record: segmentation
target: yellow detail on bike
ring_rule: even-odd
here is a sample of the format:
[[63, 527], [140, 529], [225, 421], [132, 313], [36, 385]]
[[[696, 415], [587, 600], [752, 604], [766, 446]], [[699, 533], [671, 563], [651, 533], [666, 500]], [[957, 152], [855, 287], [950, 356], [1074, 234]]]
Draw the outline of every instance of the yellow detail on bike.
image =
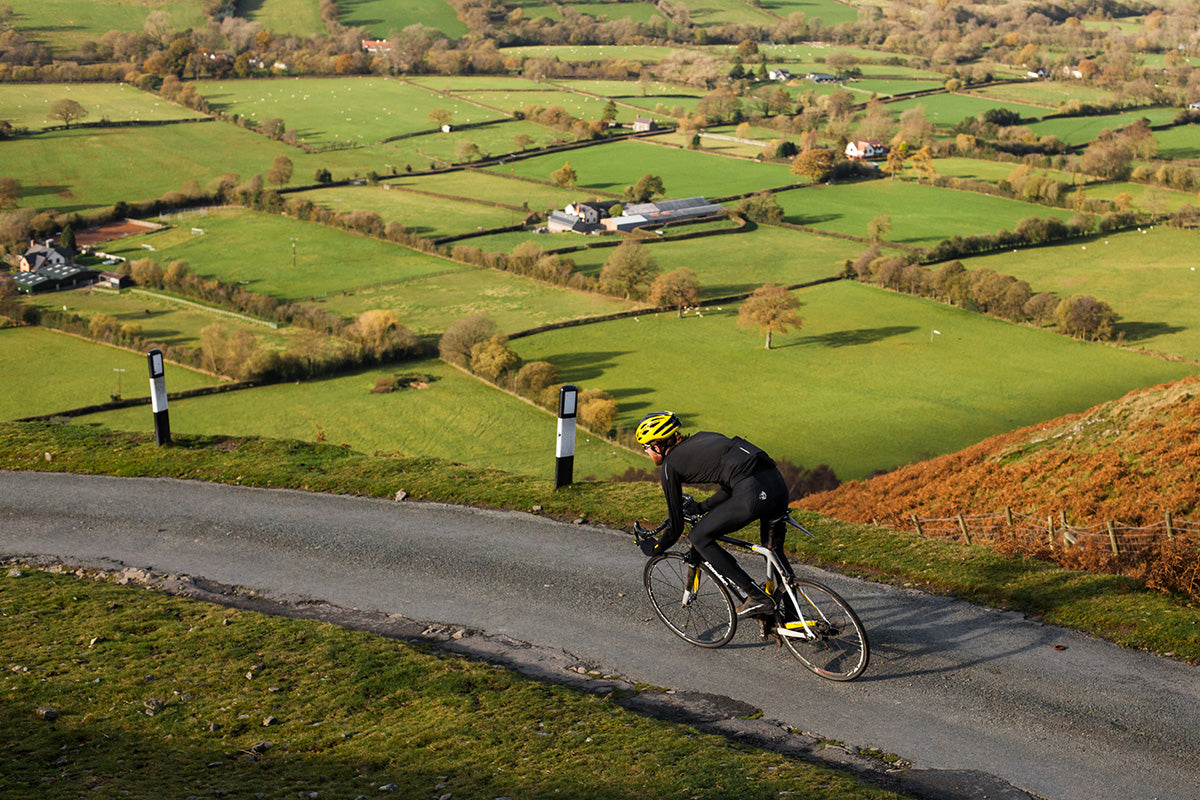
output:
[[798, 629], [812, 627], [818, 624], [814, 621], [798, 621], [785, 623], [784, 627], [787, 629]]

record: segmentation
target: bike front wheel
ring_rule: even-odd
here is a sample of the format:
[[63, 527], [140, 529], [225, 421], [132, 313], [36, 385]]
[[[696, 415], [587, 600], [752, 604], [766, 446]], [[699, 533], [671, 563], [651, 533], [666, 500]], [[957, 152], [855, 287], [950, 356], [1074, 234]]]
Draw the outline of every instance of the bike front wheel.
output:
[[644, 583], [646, 594], [658, 616], [671, 631], [689, 643], [702, 647], [715, 648], [725, 645], [735, 636], [737, 621], [734, 604], [727, 590], [704, 564], [691, 565], [681, 554], [671, 552], [650, 557], [644, 568]]
[[849, 681], [861, 675], [869, 662], [869, 644], [864, 627], [849, 604], [830, 588], [815, 581], [797, 578], [794, 582], [793, 593], [778, 592], [779, 607], [776, 634], [788, 650], [807, 668], [823, 678], [838, 681]]

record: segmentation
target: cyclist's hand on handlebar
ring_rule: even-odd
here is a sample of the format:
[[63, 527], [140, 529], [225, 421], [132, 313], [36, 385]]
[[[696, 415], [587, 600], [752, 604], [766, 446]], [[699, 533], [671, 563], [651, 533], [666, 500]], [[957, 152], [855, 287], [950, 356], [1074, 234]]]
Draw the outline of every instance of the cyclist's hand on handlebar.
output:
[[648, 530], [642, 527], [636, 520], [634, 523], [634, 534], [636, 542], [640, 550], [647, 556], [654, 555], [658, 544], [658, 540], [655, 536], [653, 531]]
[[682, 497], [682, 512], [685, 518], [689, 523], [693, 523], [699, 519], [705, 513], [701, 506], [690, 494], [684, 493]]

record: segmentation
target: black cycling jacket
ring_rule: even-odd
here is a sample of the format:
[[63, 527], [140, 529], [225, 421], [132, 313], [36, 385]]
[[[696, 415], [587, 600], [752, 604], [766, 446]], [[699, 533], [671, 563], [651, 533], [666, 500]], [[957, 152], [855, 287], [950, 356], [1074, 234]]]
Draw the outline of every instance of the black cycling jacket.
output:
[[731, 487], [740, 480], [761, 470], [775, 466], [775, 462], [761, 449], [739, 437], [730, 438], [718, 433], [702, 431], [694, 434], [670, 449], [663, 461], [661, 482], [668, 508], [670, 523], [656, 549], [661, 552], [675, 543], [683, 532], [682, 491], [683, 484], [717, 484], [719, 489], [699, 505], [706, 511], [728, 499]]

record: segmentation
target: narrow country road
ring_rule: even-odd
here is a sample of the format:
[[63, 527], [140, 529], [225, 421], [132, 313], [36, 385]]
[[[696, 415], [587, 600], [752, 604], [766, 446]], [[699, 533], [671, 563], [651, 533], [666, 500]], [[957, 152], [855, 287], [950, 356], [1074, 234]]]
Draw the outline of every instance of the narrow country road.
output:
[[[1200, 673], [1192, 667], [959, 601], [822, 573], [816, 577], [834, 586], [858, 611], [872, 638], [872, 663], [862, 678], [846, 685], [822, 681], [745, 625], [732, 644], [716, 652], [694, 648], [675, 638], [654, 618], [640, 586], [643, 557], [623, 532], [550, 521], [533, 516], [434, 505], [252, 489], [182, 481], [0, 471], [0, 556], [50, 555], [77, 565], [124, 565], [248, 587], [273, 600], [297, 604], [317, 600], [345, 608], [396, 614], [415, 620], [451, 624], [564, 651], [630, 681], [733, 698], [760, 709], [764, 717], [828, 739], [899, 755], [920, 767], [977, 787], [991, 780], [1049, 800], [1193, 800], [1200, 797]], [[945, 797], [1019, 796], [965, 790]]]

